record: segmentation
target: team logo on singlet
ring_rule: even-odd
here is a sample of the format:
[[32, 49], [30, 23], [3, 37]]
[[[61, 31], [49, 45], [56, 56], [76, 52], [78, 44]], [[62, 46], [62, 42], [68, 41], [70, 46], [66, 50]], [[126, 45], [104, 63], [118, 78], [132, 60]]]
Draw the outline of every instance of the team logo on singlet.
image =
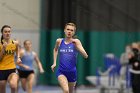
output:
[[5, 50], [5, 55], [9, 55], [14, 54], [14, 50]]
[[70, 48], [64, 49], [60, 49], [60, 52], [66, 53], [70, 52], [74, 52], [74, 50], [69, 47]]
[[[13, 41], [11, 40], [10, 39], [10, 44], [7, 45], [4, 55], [13, 55], [16, 49], [16, 47]], [[3, 44], [5, 41], [6, 40], [2, 40]]]
[[14, 44], [13, 44], [5, 50], [5, 55], [13, 55], [15, 51], [15, 47], [16, 48]]

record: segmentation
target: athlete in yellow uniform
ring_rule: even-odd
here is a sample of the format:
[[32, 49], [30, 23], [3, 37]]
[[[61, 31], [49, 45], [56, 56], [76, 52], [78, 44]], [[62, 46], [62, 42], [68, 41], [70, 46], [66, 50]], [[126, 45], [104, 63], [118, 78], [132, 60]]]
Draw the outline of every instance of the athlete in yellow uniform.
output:
[[[11, 40], [10, 40], [8, 45], [7, 43], [7, 46], [5, 50], [5, 52], [3, 57], [0, 61], [0, 70], [14, 69], [15, 69], [14, 57], [14, 53], [16, 50], [16, 46], [14, 42], [14, 41]], [[1, 43], [0, 46], [0, 50], [1, 52], [3, 46]]]
[[[19, 56], [18, 49], [19, 51], [18, 46], [18, 42], [10, 39], [11, 37], [11, 27], [7, 25], [4, 25], [1, 29], [2, 37], [1, 35], [0, 50], [0, 93], [6, 93], [6, 83], [8, 82], [10, 86], [11, 90], [11, 93], [17, 93], [18, 79], [19, 78], [17, 74], [16, 73], [16, 65], [14, 61], [14, 54], [16, 53], [18, 57], [19, 57], [18, 54]], [[17, 62], [19, 62], [17, 63], [21, 62], [20, 58], [18, 58]]]

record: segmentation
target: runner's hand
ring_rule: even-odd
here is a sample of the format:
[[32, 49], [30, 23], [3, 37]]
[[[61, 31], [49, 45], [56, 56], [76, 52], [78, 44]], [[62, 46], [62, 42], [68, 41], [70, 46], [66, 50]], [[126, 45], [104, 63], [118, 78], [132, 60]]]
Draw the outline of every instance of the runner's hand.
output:
[[54, 63], [51, 67], [51, 68], [54, 73], [54, 70], [56, 66]]

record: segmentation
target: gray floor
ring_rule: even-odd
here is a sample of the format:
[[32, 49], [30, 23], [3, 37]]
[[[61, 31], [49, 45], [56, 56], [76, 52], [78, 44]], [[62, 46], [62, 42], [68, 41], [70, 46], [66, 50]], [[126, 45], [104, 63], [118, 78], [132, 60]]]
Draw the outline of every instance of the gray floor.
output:
[[[62, 93], [62, 91], [60, 87], [56, 86], [35, 86], [33, 89], [33, 93]], [[75, 93], [98, 93], [100, 92], [96, 89], [92, 88], [77, 88]], [[10, 89], [9, 86], [7, 86], [6, 91], [6, 93], [10, 93]], [[19, 87], [19, 93], [27, 93], [23, 91], [21, 87]]]
[[[62, 91], [60, 87], [56, 86], [36, 86], [34, 87], [33, 88], [33, 93], [62, 93]], [[91, 87], [90, 87], [81, 86], [77, 88], [75, 92], [76, 93], [121, 93], [119, 92], [117, 91], [119, 90], [112, 90], [100, 91], [100, 89], [99, 88]], [[132, 93], [131, 90], [127, 90], [129, 89], [125, 90], [124, 89], [123, 93]], [[21, 87], [19, 87], [19, 92], [17, 93], [27, 93], [23, 91]], [[5, 93], [10, 93], [10, 89], [8, 85], [6, 89], [7, 92]]]

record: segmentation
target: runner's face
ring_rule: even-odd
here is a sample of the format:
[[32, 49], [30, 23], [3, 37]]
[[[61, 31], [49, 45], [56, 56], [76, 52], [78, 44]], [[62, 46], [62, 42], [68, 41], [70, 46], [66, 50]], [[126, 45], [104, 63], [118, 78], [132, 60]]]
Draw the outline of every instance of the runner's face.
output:
[[8, 40], [9, 38], [10, 40], [11, 34], [11, 28], [5, 27], [3, 30], [2, 34], [4, 39]]
[[67, 25], [64, 30], [66, 37], [71, 38], [75, 33], [75, 27], [73, 26]]
[[31, 49], [32, 45], [30, 41], [26, 41], [26, 44], [25, 42], [24, 46], [27, 50]]

